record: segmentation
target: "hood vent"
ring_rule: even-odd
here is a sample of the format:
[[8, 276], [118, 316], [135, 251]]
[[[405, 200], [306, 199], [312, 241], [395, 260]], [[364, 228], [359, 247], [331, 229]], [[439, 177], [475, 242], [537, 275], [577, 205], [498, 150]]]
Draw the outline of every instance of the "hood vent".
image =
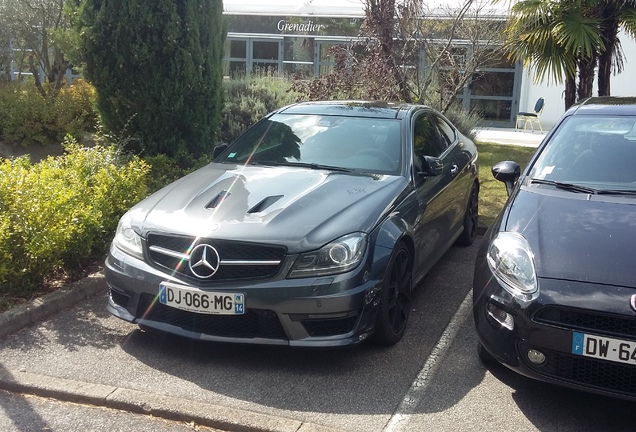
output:
[[213, 209], [217, 207], [220, 203], [231, 195], [230, 191], [223, 190], [210, 201], [206, 206], [207, 209]]
[[264, 199], [253, 207], [248, 211], [249, 214], [256, 213], [258, 213], [264, 211], [273, 204], [283, 197], [283, 195], [279, 195], [275, 196], [270, 196]]

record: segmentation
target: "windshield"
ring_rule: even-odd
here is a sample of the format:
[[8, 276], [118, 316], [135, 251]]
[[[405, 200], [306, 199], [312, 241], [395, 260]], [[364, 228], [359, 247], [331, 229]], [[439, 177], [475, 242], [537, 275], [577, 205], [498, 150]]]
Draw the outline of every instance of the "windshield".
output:
[[224, 157], [216, 161], [244, 164], [284, 165], [289, 164], [297, 166], [301, 163], [320, 168], [337, 168], [387, 174], [399, 174], [401, 162], [400, 120], [356, 117], [307, 115], [290, 115], [278, 114], [257, 124], [238, 139], [225, 153]]
[[575, 116], [567, 119], [558, 129], [531, 169], [529, 178], [585, 186], [601, 191], [618, 190], [636, 190], [636, 116]]

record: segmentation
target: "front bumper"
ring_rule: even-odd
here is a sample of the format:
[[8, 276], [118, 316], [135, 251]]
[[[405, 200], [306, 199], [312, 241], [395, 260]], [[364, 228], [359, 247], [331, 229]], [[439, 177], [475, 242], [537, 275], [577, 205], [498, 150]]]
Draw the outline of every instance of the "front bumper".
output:
[[[534, 300], [527, 302], [515, 298], [502, 287], [492, 274], [485, 260], [477, 262], [473, 286], [474, 304], [473, 314], [479, 341], [490, 354], [507, 367], [523, 375], [547, 382], [601, 394], [636, 400], [636, 366], [572, 353], [574, 332], [636, 342], [636, 313], [630, 308], [630, 298], [636, 291], [627, 287], [601, 286], [589, 283], [539, 278], [539, 296]], [[530, 350], [537, 350], [545, 356], [545, 360], [539, 364], [530, 360]], [[512, 318], [512, 330], [504, 326], [493, 315]]]
[[[122, 319], [140, 325], [195, 339], [224, 342], [284, 345], [303, 347], [332, 347], [350, 345], [364, 341], [371, 335], [376, 318], [381, 280], [373, 279], [366, 263], [350, 272], [333, 276], [314, 278], [286, 279], [282, 275], [266, 281], [232, 281], [197, 287], [149, 265], [144, 261], [124, 253], [112, 245], [105, 263], [105, 272], [110, 294], [107, 308], [110, 313]], [[208, 315], [180, 310], [161, 304], [158, 300], [159, 286], [164, 280], [207, 292], [241, 293], [245, 295], [245, 313], [241, 315]], [[296, 257], [288, 257], [288, 263], [283, 263], [281, 274], [285, 274]]]

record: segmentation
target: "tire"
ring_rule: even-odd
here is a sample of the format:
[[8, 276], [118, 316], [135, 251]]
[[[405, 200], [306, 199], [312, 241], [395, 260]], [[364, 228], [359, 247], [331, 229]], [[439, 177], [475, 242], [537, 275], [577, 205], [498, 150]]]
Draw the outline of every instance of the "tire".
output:
[[394, 251], [387, 269], [388, 271], [382, 288], [378, 313], [373, 336], [373, 340], [377, 345], [392, 346], [401, 340], [404, 334], [410, 312], [410, 297], [412, 289], [412, 259], [408, 250], [403, 244], [399, 244]]
[[477, 354], [479, 358], [483, 365], [488, 366], [494, 365], [494, 364], [498, 363], [494, 356], [491, 355], [479, 341], [477, 344]]
[[455, 243], [461, 246], [468, 246], [472, 245], [475, 239], [477, 230], [478, 220], [478, 194], [479, 190], [477, 184], [473, 184], [465, 213], [462, 233]]

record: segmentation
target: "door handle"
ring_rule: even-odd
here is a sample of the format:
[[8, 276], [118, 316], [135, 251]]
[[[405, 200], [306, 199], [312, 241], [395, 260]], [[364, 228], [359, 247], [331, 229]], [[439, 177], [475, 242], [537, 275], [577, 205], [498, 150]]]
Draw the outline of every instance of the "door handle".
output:
[[459, 168], [457, 164], [453, 164], [451, 167], [450, 172], [452, 176], [456, 176], [458, 174], [459, 170]]

